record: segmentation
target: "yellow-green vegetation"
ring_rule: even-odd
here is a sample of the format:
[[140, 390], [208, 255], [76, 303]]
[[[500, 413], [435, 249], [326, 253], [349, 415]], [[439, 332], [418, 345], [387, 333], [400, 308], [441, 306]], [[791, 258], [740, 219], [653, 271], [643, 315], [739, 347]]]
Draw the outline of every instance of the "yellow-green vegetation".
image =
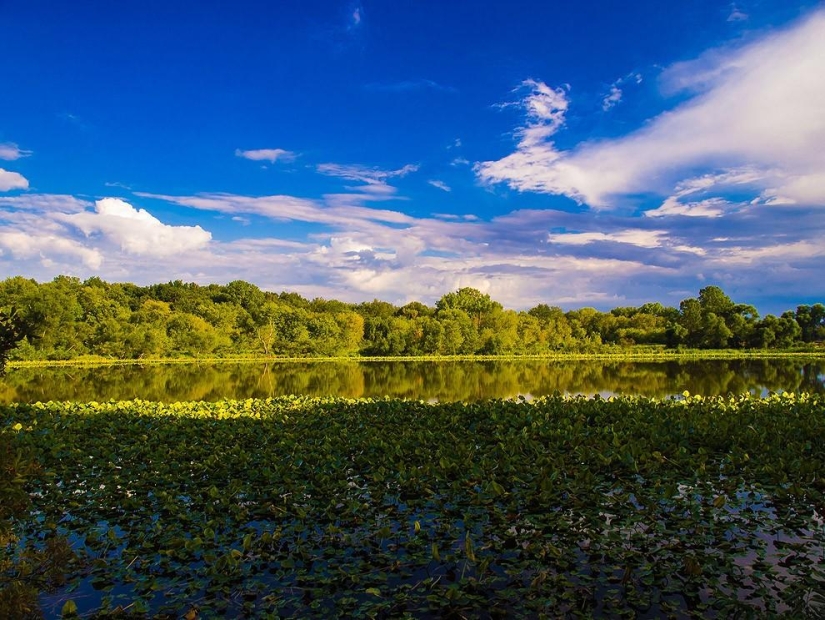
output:
[[25, 338], [11, 354], [13, 360], [155, 360], [159, 358], [382, 357], [541, 355], [596, 353], [618, 354], [627, 347], [649, 347], [654, 354], [660, 348], [721, 349], [782, 349], [809, 348], [825, 340], [825, 304], [801, 305], [780, 315], [760, 317], [753, 306], [732, 301], [718, 286], [707, 286], [696, 297], [683, 300], [677, 309], [650, 302], [637, 307], [620, 307], [604, 312], [588, 307], [568, 311], [543, 303], [525, 311], [506, 309], [488, 294], [469, 287], [444, 294], [432, 307], [416, 301], [400, 306], [378, 300], [357, 304], [319, 298], [308, 300], [295, 293], [266, 292], [244, 281], [202, 286], [178, 281], [147, 286], [59, 276], [46, 284], [16, 276], [0, 282], [0, 308], [15, 306], [25, 323]]
[[[621, 361], [658, 361], [768, 359], [776, 360], [791, 359], [825, 359], [825, 347], [814, 347], [802, 350], [748, 349], [669, 349], [662, 347], [635, 346], [631, 347], [605, 346], [596, 351], [584, 352], [570, 351], [535, 354], [465, 355], [432, 355], [362, 356], [355, 358], [360, 362], [456, 362], [513, 361]], [[301, 363], [332, 363], [351, 362], [354, 358], [350, 356], [308, 357], [228, 355], [221, 357], [210, 356], [196, 357], [147, 357], [136, 359], [121, 359], [98, 356], [83, 356], [67, 360], [16, 360], [8, 363], [7, 368], [89, 367], [116, 366], [192, 365], [241, 364], [278, 364]]]
[[184, 615], [274, 617], [572, 617], [581, 615], [679, 617], [817, 616], [823, 614], [825, 475], [825, 401], [818, 395], [786, 394], [764, 398], [596, 399], [550, 397], [535, 400], [432, 404], [413, 401], [290, 398], [162, 404], [148, 401], [20, 404], [0, 408], [0, 429], [40, 464], [42, 473], [25, 483], [33, 505], [13, 523], [19, 538], [39, 547], [52, 536], [65, 536], [85, 562], [68, 576], [71, 587], [41, 600], [47, 615], [74, 608], [83, 616], [94, 611]]

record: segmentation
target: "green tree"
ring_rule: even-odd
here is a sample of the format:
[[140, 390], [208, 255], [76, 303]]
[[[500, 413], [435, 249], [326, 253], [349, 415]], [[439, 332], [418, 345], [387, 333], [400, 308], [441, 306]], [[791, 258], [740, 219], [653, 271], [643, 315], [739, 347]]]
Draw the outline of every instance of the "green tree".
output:
[[825, 341], [825, 305], [818, 303], [812, 306], [806, 305], [801, 305], [797, 307], [795, 319], [801, 330], [800, 338], [805, 342], [820, 342]]
[[478, 331], [473, 320], [464, 310], [450, 308], [439, 310], [437, 317], [444, 330], [442, 339], [443, 353], [452, 355], [459, 354], [474, 354], [478, 351], [479, 337]]
[[436, 308], [439, 313], [448, 310], [456, 310], [463, 311], [472, 321], [476, 330], [480, 330], [484, 321], [492, 314], [503, 309], [501, 304], [492, 300], [489, 295], [483, 293], [473, 288], [465, 287], [454, 292], [448, 293], [441, 297], [436, 304]]
[[26, 331], [26, 327], [24, 322], [14, 309], [0, 312], [0, 377], [5, 373], [5, 368], [11, 352], [25, 336]]
[[528, 311], [529, 315], [536, 318], [540, 324], [542, 333], [541, 340], [549, 350], [559, 350], [576, 346], [576, 340], [573, 334], [573, 327], [562, 309], [556, 306], [549, 306], [546, 304], [540, 304]]

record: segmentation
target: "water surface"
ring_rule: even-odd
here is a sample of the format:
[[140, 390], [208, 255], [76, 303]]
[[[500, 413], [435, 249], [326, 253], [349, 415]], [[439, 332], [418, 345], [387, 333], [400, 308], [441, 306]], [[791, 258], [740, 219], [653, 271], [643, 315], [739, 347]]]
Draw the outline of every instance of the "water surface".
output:
[[135, 366], [27, 368], [12, 369], [0, 383], [0, 402], [29, 402], [53, 400], [94, 401], [140, 399], [167, 402], [199, 400], [262, 398], [289, 395], [360, 397], [390, 397], [445, 401], [474, 401], [492, 398], [536, 397], [555, 393], [591, 395], [629, 394], [663, 398], [686, 391], [707, 396], [786, 391], [825, 392], [825, 360], [796, 359], [704, 360], [653, 362], [614, 361], [427, 361], [379, 362], [349, 361], [339, 362], [184, 364]]

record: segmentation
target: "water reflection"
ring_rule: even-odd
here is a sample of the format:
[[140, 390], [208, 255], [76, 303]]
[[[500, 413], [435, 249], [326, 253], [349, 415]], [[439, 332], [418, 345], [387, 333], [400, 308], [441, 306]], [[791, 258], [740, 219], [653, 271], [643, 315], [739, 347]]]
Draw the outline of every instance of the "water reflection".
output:
[[706, 396], [774, 391], [825, 392], [825, 360], [757, 359], [653, 362], [555, 361], [411, 362], [308, 362], [300, 363], [137, 366], [70, 368], [12, 369], [0, 383], [0, 402], [28, 402], [52, 400], [90, 401], [139, 399], [169, 401], [259, 398], [291, 394], [312, 396], [375, 397], [384, 396], [445, 401], [472, 401], [493, 398], [512, 398], [522, 395], [542, 396], [558, 392], [573, 394], [629, 394], [662, 397], [689, 392]]

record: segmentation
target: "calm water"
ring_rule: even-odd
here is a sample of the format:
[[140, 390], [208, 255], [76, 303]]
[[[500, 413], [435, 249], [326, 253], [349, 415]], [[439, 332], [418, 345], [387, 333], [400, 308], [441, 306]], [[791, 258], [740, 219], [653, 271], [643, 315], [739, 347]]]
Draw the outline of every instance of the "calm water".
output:
[[444, 362], [310, 362], [303, 363], [129, 366], [88, 368], [11, 369], [0, 383], [0, 402], [28, 402], [52, 400], [93, 401], [139, 399], [163, 401], [208, 400], [258, 398], [292, 394], [313, 396], [378, 397], [385, 396], [444, 401], [471, 401], [483, 399], [549, 395], [555, 392], [590, 395], [632, 394], [662, 397], [688, 392], [707, 396], [775, 391], [825, 392], [825, 360], [760, 360], [714, 360], [679, 362], [528, 361]]

